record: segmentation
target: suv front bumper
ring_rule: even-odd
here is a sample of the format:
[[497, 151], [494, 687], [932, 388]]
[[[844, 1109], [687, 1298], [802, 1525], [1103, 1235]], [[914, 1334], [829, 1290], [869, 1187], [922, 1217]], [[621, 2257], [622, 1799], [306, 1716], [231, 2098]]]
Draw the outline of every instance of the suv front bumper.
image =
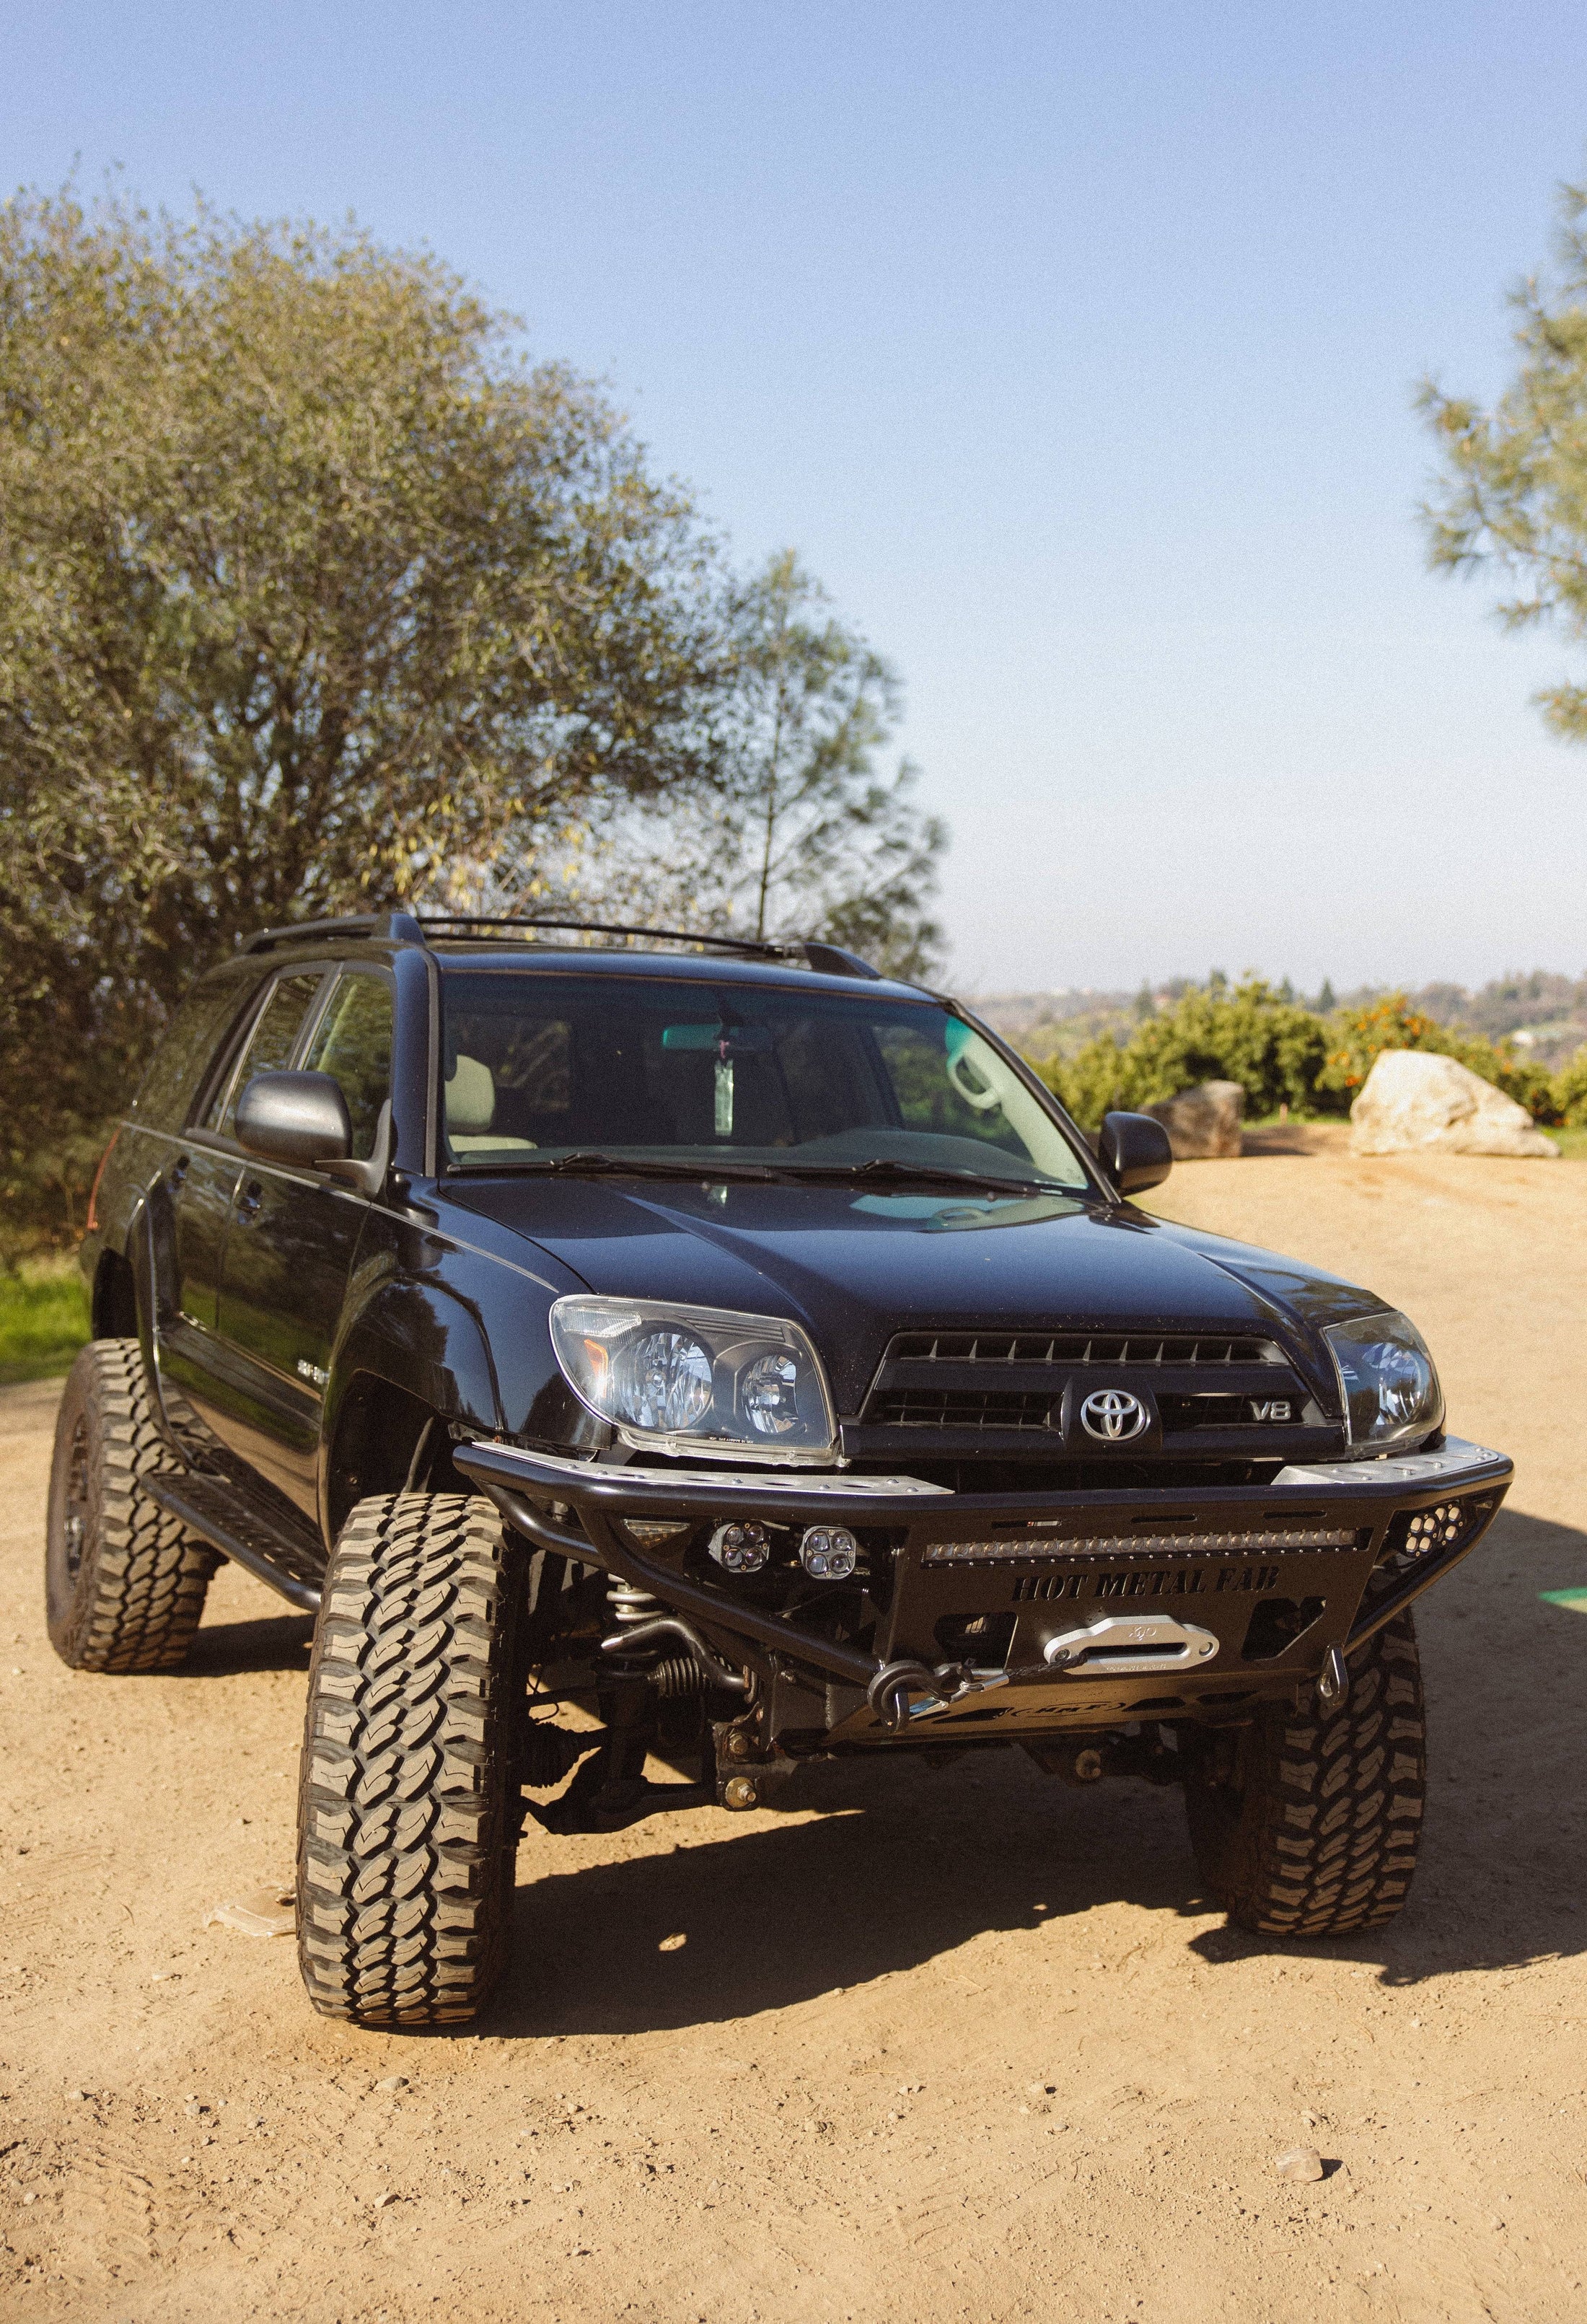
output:
[[[1397, 1615], [1478, 1545], [1514, 1475], [1507, 1456], [1453, 1439], [1416, 1456], [1287, 1468], [1266, 1485], [1122, 1491], [959, 1494], [909, 1478], [610, 1466], [494, 1443], [458, 1446], [454, 1461], [530, 1539], [643, 1588], [719, 1655], [740, 1653], [788, 1696], [791, 1683], [807, 1698], [802, 1715], [787, 1702], [776, 1721], [844, 1745], [895, 1741], [951, 1728], [965, 1741], [1158, 1718], [1241, 1718], [1250, 1703], [1313, 1685], [1333, 1649], [1346, 1653]], [[635, 1545], [625, 1527], [633, 1519], [723, 1523], [737, 1517], [791, 1526], [843, 1522], [868, 1545], [875, 1620], [866, 1647], [747, 1600]], [[988, 1629], [999, 1644], [995, 1665], [977, 1657], [973, 1637]]]

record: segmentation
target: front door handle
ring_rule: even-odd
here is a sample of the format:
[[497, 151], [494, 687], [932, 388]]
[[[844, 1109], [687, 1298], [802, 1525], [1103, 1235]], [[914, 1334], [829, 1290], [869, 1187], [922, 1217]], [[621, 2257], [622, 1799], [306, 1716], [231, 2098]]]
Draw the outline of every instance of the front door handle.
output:
[[235, 1213], [238, 1219], [245, 1222], [251, 1221], [258, 1212], [263, 1199], [263, 1189], [259, 1182], [247, 1182], [236, 1196]]

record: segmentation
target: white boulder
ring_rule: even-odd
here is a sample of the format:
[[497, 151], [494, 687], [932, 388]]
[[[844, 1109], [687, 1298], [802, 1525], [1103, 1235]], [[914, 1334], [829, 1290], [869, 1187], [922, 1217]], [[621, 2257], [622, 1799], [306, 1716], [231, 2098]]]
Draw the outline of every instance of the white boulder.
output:
[[1242, 1119], [1245, 1093], [1241, 1084], [1226, 1081], [1212, 1081], [1183, 1091], [1170, 1100], [1141, 1109], [1163, 1124], [1168, 1133], [1172, 1151], [1176, 1160], [1239, 1157], [1242, 1150]]
[[1374, 1155], [1422, 1150], [1557, 1159], [1559, 1148], [1537, 1130], [1527, 1110], [1453, 1057], [1431, 1052], [1387, 1050], [1380, 1052], [1352, 1108], [1352, 1149], [1358, 1155]]

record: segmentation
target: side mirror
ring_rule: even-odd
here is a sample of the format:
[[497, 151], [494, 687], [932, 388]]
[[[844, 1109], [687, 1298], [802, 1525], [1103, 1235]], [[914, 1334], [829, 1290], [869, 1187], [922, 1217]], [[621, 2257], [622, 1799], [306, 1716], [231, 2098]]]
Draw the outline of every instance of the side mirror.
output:
[[352, 1132], [348, 1109], [339, 1085], [331, 1075], [318, 1072], [270, 1071], [255, 1074], [244, 1088], [235, 1112], [235, 1135], [245, 1150], [263, 1158], [286, 1164], [314, 1166], [346, 1161], [351, 1152]]
[[1110, 1113], [1103, 1120], [1097, 1152], [1103, 1167], [1116, 1185], [1124, 1196], [1153, 1187], [1167, 1178], [1172, 1167], [1172, 1150], [1167, 1132], [1159, 1121], [1149, 1115], [1121, 1111]]

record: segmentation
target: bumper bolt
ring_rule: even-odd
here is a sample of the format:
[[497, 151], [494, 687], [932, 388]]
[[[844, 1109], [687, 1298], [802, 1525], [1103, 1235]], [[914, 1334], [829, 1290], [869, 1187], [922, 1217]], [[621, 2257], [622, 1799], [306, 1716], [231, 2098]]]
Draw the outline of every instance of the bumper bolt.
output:
[[758, 1790], [755, 1783], [751, 1777], [740, 1775], [729, 1778], [724, 1788], [724, 1803], [730, 1809], [742, 1811], [754, 1808], [758, 1803]]

